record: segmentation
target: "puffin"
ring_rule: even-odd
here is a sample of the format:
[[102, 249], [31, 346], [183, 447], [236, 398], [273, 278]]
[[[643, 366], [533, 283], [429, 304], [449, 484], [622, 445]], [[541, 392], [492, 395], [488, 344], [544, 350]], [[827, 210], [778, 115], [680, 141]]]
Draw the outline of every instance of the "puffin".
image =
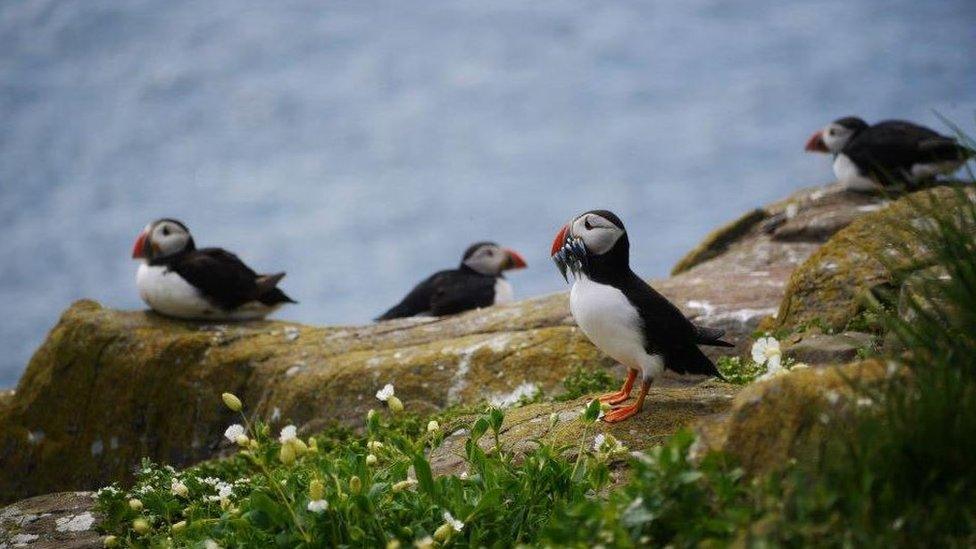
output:
[[809, 138], [805, 147], [806, 152], [828, 153], [834, 155], [833, 170], [838, 180], [851, 190], [864, 191], [904, 184], [908, 189], [942, 174], [950, 174], [956, 171], [976, 152], [958, 142], [955, 138], [942, 135], [926, 127], [902, 120], [889, 120], [870, 125], [859, 117], [850, 116], [835, 120]]
[[485, 241], [475, 243], [467, 248], [457, 269], [442, 270], [433, 274], [418, 284], [397, 304], [378, 317], [378, 321], [421, 315], [440, 316], [455, 314], [477, 308], [511, 302], [514, 298], [512, 287], [503, 275], [503, 271], [526, 268], [527, 264], [520, 254], [511, 249], [503, 248], [494, 242]]
[[722, 339], [725, 330], [696, 326], [684, 316], [679, 309], [632, 271], [629, 262], [629, 239], [624, 225], [618, 216], [608, 210], [591, 210], [578, 216], [559, 230], [552, 244], [551, 257], [568, 283], [567, 269], [572, 272], [573, 280], [570, 295], [570, 310], [577, 324], [590, 341], [606, 354], [629, 369], [626, 381], [619, 391], [598, 397], [601, 402], [617, 405], [629, 399], [637, 376], [642, 380], [637, 400], [629, 406], [616, 406], [604, 415], [603, 420], [609, 423], [620, 422], [640, 412], [651, 383], [666, 369], [682, 374], [698, 374], [724, 379], [711, 360], [699, 349], [699, 345], [734, 347]]
[[138, 236], [132, 251], [132, 258], [140, 261], [136, 277], [136, 283], [141, 298], [155, 311], [163, 315], [183, 319], [212, 320], [250, 320], [263, 318], [286, 303], [297, 303], [276, 286], [286, 273], [258, 274], [232, 253], [220, 248], [197, 248], [186, 225], [176, 219], [162, 218], [148, 224]]

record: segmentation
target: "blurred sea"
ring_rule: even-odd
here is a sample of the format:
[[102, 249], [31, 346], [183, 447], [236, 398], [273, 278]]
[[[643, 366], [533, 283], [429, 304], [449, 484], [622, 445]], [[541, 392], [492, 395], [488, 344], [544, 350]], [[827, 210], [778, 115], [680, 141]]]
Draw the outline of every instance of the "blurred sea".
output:
[[396, 301], [418, 280], [436, 269], [453, 266], [469, 242], [490, 238], [522, 251], [531, 267], [510, 277], [519, 297], [562, 290], [564, 286], [546, 254], [558, 225], [582, 210], [604, 206], [622, 215], [632, 236], [635, 271], [659, 277], [708, 231], [750, 209], [802, 187], [831, 180], [829, 161], [801, 151], [807, 135], [833, 118], [857, 112], [869, 120], [903, 116], [942, 129], [935, 110], [973, 130], [976, 99], [976, 4], [972, 0], [886, 1], [814, 0], [802, 2], [687, 0], [681, 2], [557, 1], [335, 1], [7, 0], [0, 5], [0, 387], [14, 385], [32, 352], [69, 302], [87, 296], [113, 307], [140, 308], [129, 252], [139, 230], [155, 216], [174, 216], [188, 223], [200, 245], [220, 245], [237, 252], [258, 271], [288, 270], [282, 287], [300, 302], [277, 316], [316, 324], [365, 322]]

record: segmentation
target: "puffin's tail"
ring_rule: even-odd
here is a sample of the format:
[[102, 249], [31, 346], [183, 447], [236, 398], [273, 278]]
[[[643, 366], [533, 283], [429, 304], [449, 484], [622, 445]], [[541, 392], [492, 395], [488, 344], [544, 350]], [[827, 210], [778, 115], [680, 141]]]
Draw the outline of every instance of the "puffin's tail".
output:
[[266, 275], [261, 275], [256, 279], [257, 291], [257, 299], [266, 305], [274, 305], [284, 303], [298, 303], [276, 286], [285, 276], [285, 272]]

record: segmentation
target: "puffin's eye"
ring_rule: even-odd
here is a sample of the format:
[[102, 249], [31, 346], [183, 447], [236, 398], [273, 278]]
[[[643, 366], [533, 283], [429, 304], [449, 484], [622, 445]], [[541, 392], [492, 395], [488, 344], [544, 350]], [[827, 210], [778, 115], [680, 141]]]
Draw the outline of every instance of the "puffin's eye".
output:
[[164, 236], [168, 236], [170, 235], [170, 231], [168, 227], [164, 226], [162, 230], [163, 237]]
[[589, 221], [589, 219], [588, 217], [584, 219], [584, 226], [587, 230], [591, 230], [593, 228]]

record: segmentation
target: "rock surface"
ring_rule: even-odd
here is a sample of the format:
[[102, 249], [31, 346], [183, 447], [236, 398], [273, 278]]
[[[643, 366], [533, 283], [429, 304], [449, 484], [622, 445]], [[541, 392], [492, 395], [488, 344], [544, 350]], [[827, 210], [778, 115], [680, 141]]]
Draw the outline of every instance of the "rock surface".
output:
[[[503, 449], [519, 454], [536, 447], [538, 440], [557, 446], [569, 445], [568, 454], [575, 456], [578, 442], [585, 431], [590, 444], [597, 433], [610, 433], [631, 450], [646, 450], [660, 443], [680, 429], [693, 426], [698, 420], [728, 410], [739, 387], [713, 380], [673, 377], [666, 375], [662, 381], [651, 388], [643, 411], [638, 419], [614, 424], [602, 423], [586, 424], [579, 418], [583, 409], [593, 397], [589, 396], [564, 402], [544, 402], [531, 404], [507, 411], [499, 439]], [[443, 444], [433, 451], [431, 457], [432, 467], [437, 474], [459, 474], [464, 468], [464, 446], [469, 434], [466, 429], [460, 429], [446, 437]], [[486, 450], [495, 443], [489, 434], [479, 442]], [[473, 417], [462, 417], [457, 420], [456, 425], [470, 425]]]
[[[533, 390], [557, 391], [564, 376], [578, 366], [599, 367], [611, 364], [572, 324], [565, 294], [557, 294], [446, 318], [402, 320], [357, 327], [312, 327], [273, 321], [220, 325], [172, 321], [147, 312], [117, 312], [85, 300], [70, 307], [30, 362], [15, 394], [0, 400], [0, 502], [63, 489], [89, 489], [127, 478], [142, 455], [180, 467], [212, 456], [220, 450], [224, 428], [236, 419], [220, 402], [219, 393], [233, 391], [247, 403], [247, 413], [276, 423], [293, 422], [308, 432], [333, 421], [359, 426], [367, 410], [380, 404], [372, 397], [384, 383], [393, 383], [401, 400], [414, 411], [431, 411], [456, 403], [484, 399], [508, 403]], [[777, 312], [790, 273], [819, 247], [828, 232], [884, 202], [881, 198], [843, 193], [833, 186], [797, 192], [792, 198], [765, 208], [712, 237], [684, 262], [680, 274], [652, 283], [698, 323], [725, 328], [742, 353], [761, 320]], [[662, 402], [693, 401], [698, 392], [680, 385], [661, 388], [656, 398]], [[717, 407], [715, 393], [702, 393], [698, 409], [704, 413]], [[647, 425], [652, 438], [669, 434], [663, 424]], [[713, 356], [729, 350], [711, 348]], [[734, 388], [711, 388], [722, 394]], [[690, 419], [686, 414], [672, 428]]]
[[839, 368], [809, 368], [794, 370], [766, 381], [750, 384], [736, 396], [727, 413], [698, 424], [697, 431], [698, 439], [694, 451], [699, 457], [712, 450], [727, 452], [751, 475], [779, 470], [791, 459], [814, 453], [821, 432], [832, 427], [834, 421], [842, 420], [844, 413], [852, 407], [875, 405], [852, 394], [850, 378], [866, 383], [883, 379], [887, 374], [885, 365], [878, 361], [866, 361], [846, 365]]
[[[840, 231], [803, 263], [792, 275], [777, 317], [777, 328], [797, 331], [815, 323], [822, 329], [843, 330], [865, 307], [867, 293], [895, 282], [914, 270], [926, 267], [925, 253], [914, 244], [903, 228], [920, 221], [920, 215], [913, 205], [913, 200], [925, 204], [931, 198], [945, 200], [945, 208], [957, 201], [956, 188], [940, 187], [915, 193], [896, 201], [889, 207], [864, 215]], [[976, 192], [969, 190], [969, 200], [976, 200]], [[907, 247], [895, 245], [896, 241], [907, 243]], [[877, 259], [886, 256], [885, 265]]]
[[50, 494], [27, 499], [0, 509], [0, 549], [20, 547], [29, 547], [33, 549], [75, 549], [101, 547], [103, 538], [95, 529], [99, 519], [94, 510], [94, 494], [89, 492], [64, 492]]
[[848, 331], [838, 334], [823, 334], [815, 332], [805, 332], [793, 335], [783, 342], [783, 353], [798, 363], [806, 363], [812, 365], [841, 364], [850, 362], [857, 358], [859, 351], [872, 349], [875, 343], [873, 335], [861, 332]]

